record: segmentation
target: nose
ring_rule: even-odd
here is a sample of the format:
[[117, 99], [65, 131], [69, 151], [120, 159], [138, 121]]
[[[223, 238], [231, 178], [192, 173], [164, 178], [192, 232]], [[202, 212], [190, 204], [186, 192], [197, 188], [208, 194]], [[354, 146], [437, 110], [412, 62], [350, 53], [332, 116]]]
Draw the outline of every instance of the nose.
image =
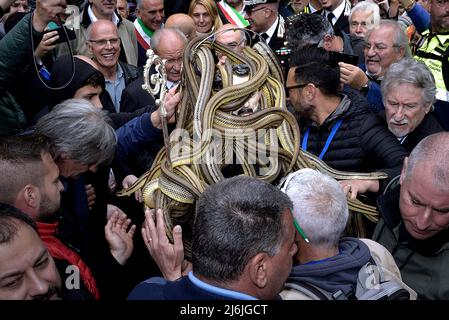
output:
[[403, 106], [399, 106], [396, 111], [394, 115], [394, 119], [397, 121], [402, 121], [404, 118], [404, 108]]
[[420, 231], [422, 230], [426, 230], [431, 224], [431, 219], [432, 211], [431, 207], [426, 206], [425, 211], [420, 214], [417, 215], [416, 220], [416, 226]]
[[245, 12], [244, 17], [247, 21], [249, 19], [249, 15], [248, 12]]
[[94, 104], [92, 105], [98, 109], [103, 109], [103, 108], [99, 95], [97, 95], [91, 99], [91, 103]]
[[47, 281], [39, 276], [36, 272], [32, 272], [29, 279], [29, 292], [30, 296], [34, 298], [40, 296], [47, 294], [49, 290], [49, 285]]
[[356, 33], [361, 34], [359, 33], [363, 33], [363, 29], [361, 25], [359, 25], [361, 24], [357, 25], [356, 29]]
[[201, 15], [200, 14], [199, 19], [200, 22], [204, 22], [204, 17], [205, 16]]

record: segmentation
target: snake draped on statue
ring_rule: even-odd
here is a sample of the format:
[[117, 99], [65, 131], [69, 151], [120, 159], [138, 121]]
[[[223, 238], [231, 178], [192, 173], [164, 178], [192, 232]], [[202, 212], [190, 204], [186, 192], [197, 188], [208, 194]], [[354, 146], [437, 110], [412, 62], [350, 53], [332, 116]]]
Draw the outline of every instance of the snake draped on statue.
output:
[[[167, 234], [171, 242], [173, 225], [180, 224], [183, 228], [184, 245], [186, 258], [191, 259], [191, 232], [195, 217], [195, 202], [208, 185], [214, 184], [230, 176], [242, 174], [258, 178], [271, 183], [277, 183], [290, 172], [305, 168], [313, 168], [330, 175], [339, 180], [348, 179], [383, 179], [387, 177], [385, 173], [357, 173], [343, 172], [332, 169], [314, 155], [300, 149], [300, 131], [296, 118], [287, 110], [285, 92], [282, 73], [279, 63], [269, 47], [262, 41], [244, 48], [242, 54], [237, 53], [206, 38], [197, 38], [189, 42], [184, 53], [181, 85], [182, 99], [177, 108], [176, 129], [171, 132], [165, 147], [161, 149], [149, 170], [137, 180], [133, 186], [118, 193], [119, 196], [130, 195], [141, 188], [145, 205], [150, 208], [163, 208]], [[349, 207], [358, 218], [362, 214], [371, 221], [377, 221], [378, 215], [376, 208], [357, 201], [348, 200]], [[216, 64], [216, 53], [227, 56], [226, 62], [220, 66]], [[245, 66], [246, 76], [237, 75], [235, 66]], [[356, 219], [354, 224], [361, 223], [360, 219]], [[146, 83], [150, 81], [147, 74]]]

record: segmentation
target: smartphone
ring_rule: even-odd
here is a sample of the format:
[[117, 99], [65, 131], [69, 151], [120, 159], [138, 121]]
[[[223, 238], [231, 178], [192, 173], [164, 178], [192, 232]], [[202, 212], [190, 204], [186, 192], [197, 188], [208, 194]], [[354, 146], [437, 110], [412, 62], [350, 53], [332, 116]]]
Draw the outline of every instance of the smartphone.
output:
[[[57, 31], [59, 36], [59, 38], [52, 44], [54, 45], [67, 42], [66, 41], [66, 35], [63, 28], [65, 28], [63, 26], [59, 26], [55, 24], [48, 27], [51, 27], [43, 32], [46, 33], [54, 31]], [[76, 35], [75, 33], [72, 29], [66, 28], [65, 29], [67, 33], [68, 39], [68, 40], [72, 40], [76, 39]]]
[[357, 66], [358, 66], [358, 60], [359, 60], [358, 56], [342, 53], [333, 51], [329, 51], [329, 55], [331, 62], [332, 60], [335, 64], [339, 64], [337, 63], [340, 62], [351, 64]]

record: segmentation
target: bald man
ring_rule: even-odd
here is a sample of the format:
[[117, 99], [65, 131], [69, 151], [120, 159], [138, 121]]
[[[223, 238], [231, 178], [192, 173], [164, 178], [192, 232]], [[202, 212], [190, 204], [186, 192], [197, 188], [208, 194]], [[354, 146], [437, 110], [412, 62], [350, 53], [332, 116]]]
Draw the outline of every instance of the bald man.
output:
[[196, 37], [195, 26], [193, 19], [188, 15], [186, 14], [181, 13], [177, 13], [170, 16], [167, 20], [165, 24], [165, 27], [170, 28], [174, 28], [178, 29], [183, 32], [187, 39], [190, 40]]

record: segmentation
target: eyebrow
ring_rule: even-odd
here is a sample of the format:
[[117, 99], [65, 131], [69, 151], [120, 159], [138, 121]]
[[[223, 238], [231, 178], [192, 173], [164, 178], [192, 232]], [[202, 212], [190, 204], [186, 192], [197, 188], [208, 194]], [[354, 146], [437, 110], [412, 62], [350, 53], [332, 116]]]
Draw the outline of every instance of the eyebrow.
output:
[[[413, 201], [415, 201], [420, 205], [426, 206], [417, 196], [410, 191], [408, 191], [409, 194]], [[431, 207], [431, 209], [440, 212], [445, 212], [445, 213], [449, 212], [449, 207], [447, 207], [439, 208]]]
[[[15, 270], [15, 271], [10, 272], [0, 277], [0, 282], [8, 278], [14, 277], [20, 275], [24, 273], [24, 272], [19, 270]], [[48, 251], [45, 247], [34, 262], [33, 264], [33, 268], [35, 266], [37, 262], [41, 261], [43, 257], [47, 254], [48, 254]]]

